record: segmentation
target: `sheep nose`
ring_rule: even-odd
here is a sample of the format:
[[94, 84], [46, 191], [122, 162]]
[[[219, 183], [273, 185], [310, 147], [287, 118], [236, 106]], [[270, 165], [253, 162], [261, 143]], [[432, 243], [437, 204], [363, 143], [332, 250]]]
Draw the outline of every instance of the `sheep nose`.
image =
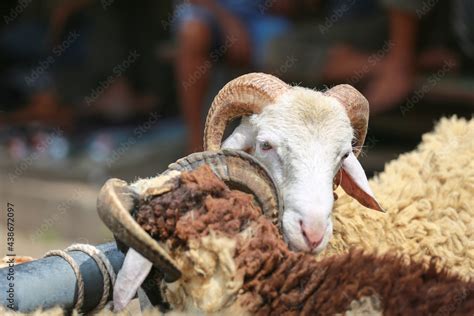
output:
[[301, 220], [300, 223], [302, 234], [305, 240], [305, 241], [310, 249], [311, 250], [315, 249], [322, 242], [324, 237], [325, 229], [321, 229], [309, 227], [305, 226], [303, 222]]

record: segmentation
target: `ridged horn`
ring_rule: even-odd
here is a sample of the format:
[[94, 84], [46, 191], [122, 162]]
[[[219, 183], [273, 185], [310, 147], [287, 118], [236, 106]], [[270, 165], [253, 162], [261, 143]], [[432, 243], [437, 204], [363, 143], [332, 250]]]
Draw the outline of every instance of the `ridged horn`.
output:
[[250, 73], [241, 76], [231, 81], [224, 86], [215, 97], [207, 116], [204, 134], [204, 150], [209, 151], [216, 151], [220, 149], [223, 135], [226, 127], [231, 120], [245, 115], [249, 115], [261, 112], [263, 108], [269, 104], [273, 103], [276, 98], [290, 88], [286, 83], [274, 76], [262, 73]]
[[195, 153], [179, 160], [169, 166], [166, 172], [177, 171], [188, 171], [193, 170], [204, 164], [208, 164], [213, 172], [231, 188], [253, 194], [260, 206], [264, 215], [271, 219], [273, 223], [281, 230], [281, 217], [283, 210], [283, 202], [279, 191], [267, 169], [262, 165], [252, 156], [244, 152], [224, 149], [216, 152], [212, 151]]
[[334, 87], [325, 92], [324, 94], [335, 98], [343, 105], [350, 120], [355, 133], [355, 139], [356, 141], [353, 147], [353, 151], [356, 156], [358, 156], [364, 143], [367, 132], [369, 113], [369, 104], [367, 99], [356, 89], [350, 85], [346, 84], [342, 84]]
[[100, 191], [97, 202], [97, 207], [99, 216], [105, 224], [113, 233], [115, 237], [134, 249], [146, 258], [152, 262], [154, 266], [159, 268], [163, 273], [167, 282], [172, 282], [176, 280], [181, 276], [181, 272], [174, 261], [164, 249], [147, 233], [142, 228], [132, 217], [131, 212], [135, 207], [138, 198], [133, 190], [128, 185], [125, 181], [118, 179], [109, 179], [104, 185]]
[[[281, 229], [282, 200], [280, 194], [269, 173], [257, 160], [244, 152], [229, 150], [223, 150], [216, 152], [207, 152], [195, 153], [183, 158], [172, 164], [168, 168], [160, 177], [163, 177], [163, 181], [158, 181], [165, 191], [172, 189], [177, 185], [177, 179], [183, 171], [191, 171], [204, 164], [208, 164], [216, 175], [232, 188], [253, 194], [265, 215], [272, 219], [275, 224]], [[164, 248], [154, 239], [135, 221], [131, 214], [135, 207], [138, 197], [134, 190], [123, 180], [115, 179], [110, 179], [104, 185], [100, 191], [97, 203], [98, 212], [101, 219], [119, 240], [131, 247], [153, 263], [164, 274], [166, 282], [175, 282], [181, 275], [180, 269]]]

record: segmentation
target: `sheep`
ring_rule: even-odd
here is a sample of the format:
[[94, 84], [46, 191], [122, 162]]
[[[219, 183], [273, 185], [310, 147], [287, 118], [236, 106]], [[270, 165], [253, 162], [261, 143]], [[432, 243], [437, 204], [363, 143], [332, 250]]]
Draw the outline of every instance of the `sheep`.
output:
[[226, 84], [216, 96], [208, 113], [204, 134], [204, 150], [215, 151], [221, 149], [221, 142], [227, 123], [233, 119], [243, 116], [241, 123], [222, 144], [222, 148], [248, 151], [268, 168], [282, 192], [284, 205], [282, 225], [285, 239], [292, 249], [318, 253], [326, 247], [331, 237], [333, 228], [331, 214], [334, 202], [333, 186], [341, 184], [343, 189], [363, 205], [369, 208], [382, 211], [371, 190], [364, 172], [356, 157], [360, 151], [366, 136], [368, 117], [368, 101], [356, 89], [349, 85], [338, 85], [325, 92], [320, 92], [302, 87], [290, 86], [274, 76], [261, 73], [251, 73], [239, 77]]
[[402, 155], [397, 159], [387, 164], [384, 171], [370, 181], [371, 186], [378, 197], [382, 199], [387, 210], [385, 214], [362, 212], [361, 208], [340, 190], [336, 191], [339, 195], [333, 214], [334, 218], [334, 236], [326, 249], [317, 258], [323, 258], [347, 252], [351, 248], [356, 246], [377, 253], [395, 252], [401, 256], [407, 256], [420, 260], [428, 260], [435, 257], [440, 266], [447, 266], [452, 271], [466, 277], [474, 277], [474, 119], [468, 120], [453, 117], [442, 119], [436, 126], [434, 131], [424, 135], [421, 143], [416, 150]]
[[[326, 256], [345, 251], [355, 244], [370, 249], [397, 249], [400, 253], [407, 252], [418, 257], [436, 256], [464, 275], [474, 273], [474, 227], [472, 201], [473, 139], [472, 125], [461, 122], [452, 123], [452, 132], [446, 128], [444, 139], [436, 142], [434, 149], [408, 155], [416, 158], [413, 163], [408, 157], [404, 163], [392, 163], [384, 174], [363, 187], [368, 188], [377, 186], [376, 193], [391, 212], [387, 214], [365, 212], [357, 203], [350, 201], [355, 192], [346, 192], [351, 188], [344, 166], [354, 160], [352, 154], [344, 160], [341, 173], [337, 173], [335, 183], [340, 182], [347, 195], [340, 188], [335, 193], [343, 198], [336, 203], [333, 216], [328, 218], [328, 232], [314, 252]], [[308, 251], [309, 247], [304, 247], [302, 239], [308, 241], [298, 230], [298, 223], [291, 219], [296, 217], [294, 204], [311, 200], [318, 206], [314, 199], [321, 198], [332, 202], [331, 194], [319, 188], [320, 182], [307, 183], [308, 178], [323, 176], [322, 168], [331, 161], [337, 165], [337, 159], [327, 159], [324, 153], [313, 153], [306, 140], [311, 139], [315, 142], [322, 136], [316, 125], [313, 132], [303, 133], [309, 124], [299, 118], [314, 119], [326, 133], [330, 143], [337, 147], [336, 136], [344, 135], [345, 125], [321, 116], [326, 106], [335, 100], [327, 96], [335, 96], [343, 104], [358, 104], [362, 108], [367, 108], [367, 100], [347, 85], [337, 86], [323, 93], [297, 87], [290, 87], [274, 77], [262, 74], [249, 74], [236, 79], [227, 84], [216, 97], [208, 115], [204, 139], [205, 149], [215, 150], [219, 148], [224, 129], [228, 121], [241, 115], [247, 115], [233, 133], [223, 142], [222, 147], [248, 150], [269, 169], [281, 189], [285, 205], [282, 225], [286, 240], [293, 249]], [[317, 168], [310, 163], [294, 164], [291, 155], [277, 153], [279, 151], [309, 154], [306, 161], [317, 162]], [[354, 127], [367, 126], [363, 123], [353, 124], [357, 142], [353, 152], [356, 156], [365, 136], [365, 129], [360, 130]], [[260, 144], [269, 149], [264, 140], [271, 136], [281, 142], [269, 151], [261, 151]], [[462, 147], [462, 166], [449, 150]], [[329, 243], [333, 223], [337, 226], [337, 239]], [[341, 98], [334, 90], [339, 91], [344, 89], [351, 91], [350, 96]], [[450, 190], [440, 189], [446, 177], [451, 179], [449, 186]], [[358, 166], [353, 168], [361, 175], [354, 178], [364, 179], [362, 169]], [[464, 179], [462, 192], [458, 193], [459, 179]], [[339, 107], [327, 109], [332, 118]], [[449, 166], [456, 172], [446, 172], [444, 165]], [[447, 198], [441, 200], [437, 196], [437, 191]], [[406, 179], [415, 179], [415, 183], [408, 183]], [[300, 190], [291, 190], [301, 184]], [[304, 168], [302, 176], [297, 170]], [[437, 202], [432, 205], [428, 197]], [[411, 224], [408, 218], [416, 219]], [[439, 227], [429, 222], [434, 220]], [[437, 248], [435, 244], [445, 244]], [[325, 215], [312, 217], [325, 218]], [[322, 250], [329, 244], [327, 251]], [[276, 156], [282, 158], [276, 162]], [[421, 171], [421, 177], [416, 176]]]
[[139, 226], [129, 213], [133, 210], [138, 197], [156, 196], [173, 190], [176, 186], [180, 172], [193, 169], [204, 164], [210, 165], [215, 173], [228, 184], [244, 191], [254, 193], [256, 200], [265, 215], [272, 219], [273, 223], [280, 227], [282, 203], [279, 191], [267, 170], [256, 160], [251, 156], [243, 152], [225, 150], [218, 152], [212, 152], [196, 153], [179, 160], [169, 166], [167, 171], [156, 177], [148, 179], [142, 179], [130, 185], [120, 179], [109, 179], [102, 188], [97, 199], [97, 207], [100, 218], [114, 233], [118, 241], [124, 240], [129, 248], [124, 263], [118, 275], [114, 290], [114, 307], [116, 311], [123, 309], [135, 294], [138, 288], [150, 272], [153, 265], [161, 268], [160, 272], [167, 282], [173, 282], [181, 277], [181, 273], [176, 262], [168, 254], [169, 248], [159, 244]]
[[[312, 314], [331, 315], [336, 313], [359, 314], [363, 310], [379, 314], [395, 315], [455, 314], [464, 315], [474, 310], [474, 280], [464, 280], [444, 269], [438, 269], [433, 259], [426, 266], [416, 261], [407, 261], [394, 254], [377, 255], [365, 253], [361, 250], [353, 249], [347, 253], [327, 258], [318, 262], [312, 254], [291, 251], [281, 237], [281, 229], [271, 221], [272, 216], [264, 216], [250, 195], [230, 189], [216, 177], [208, 166], [201, 164], [195, 171], [176, 174], [171, 177], [164, 177], [160, 187], [149, 188], [150, 195], [142, 195], [136, 204], [134, 216], [141, 231], [127, 231], [138, 238], [144, 232], [160, 244], [173, 262], [174, 267], [180, 271], [180, 277], [172, 282], [156, 281], [161, 284], [161, 296], [174, 311], [187, 313], [260, 315], [279, 314]], [[125, 214], [114, 215], [116, 205], [102, 204], [102, 215], [119, 218]], [[115, 234], [126, 226], [112, 225]], [[122, 235], [126, 243], [134, 239], [130, 236]], [[276, 193], [266, 197], [274, 200], [280, 196]]]

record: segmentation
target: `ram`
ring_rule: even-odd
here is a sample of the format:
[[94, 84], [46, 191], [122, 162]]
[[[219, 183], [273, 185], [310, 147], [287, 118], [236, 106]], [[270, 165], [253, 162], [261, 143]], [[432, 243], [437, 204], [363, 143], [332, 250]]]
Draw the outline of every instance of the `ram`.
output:
[[[214, 151], [222, 148], [248, 151], [267, 167], [282, 192], [284, 207], [282, 223], [284, 237], [292, 249], [309, 252], [318, 253], [326, 247], [331, 237], [333, 228], [331, 216], [334, 202], [333, 188], [340, 184], [345, 191], [365, 206], [377, 210], [383, 210], [375, 199], [362, 168], [356, 157], [360, 152], [366, 136], [369, 112], [368, 101], [354, 87], [347, 85], [338, 85], [325, 92], [321, 92], [306, 88], [288, 85], [276, 77], [261, 73], [250, 73], [234, 79], [222, 88], [215, 98], [209, 111], [206, 123], [204, 141], [205, 150]], [[241, 123], [221, 145], [222, 137], [229, 122], [239, 117], [243, 117]]]
[[[197, 153], [181, 159], [170, 165], [167, 171], [157, 177], [139, 180], [129, 185], [124, 181], [117, 179], [109, 179], [101, 190], [97, 202], [99, 216], [114, 234], [117, 239], [124, 242], [129, 248], [125, 260], [114, 287], [114, 310], [122, 310], [134, 296], [138, 288], [149, 274], [153, 266], [158, 267], [161, 274], [166, 282], [173, 282], [180, 278], [181, 270], [170, 256], [169, 250], [174, 249], [176, 245], [156, 241], [153, 237], [161, 240], [168, 237], [175, 229], [177, 221], [183, 212], [202, 202], [203, 193], [195, 193], [184, 190], [175, 190], [180, 181], [179, 177], [181, 172], [195, 169], [204, 164], [210, 166], [215, 173], [228, 184], [241, 190], [254, 193], [256, 199], [264, 214], [273, 219], [273, 223], [279, 225], [282, 206], [279, 192], [267, 170], [251, 156], [243, 152], [225, 151]], [[155, 227], [159, 231], [145, 231], [138, 223], [142, 223], [147, 216], [142, 214], [137, 216], [136, 205], [141, 199], [146, 201], [155, 196], [160, 196], [170, 192], [175, 192], [174, 201], [170, 200], [169, 208], [161, 218], [149, 214], [156, 222], [157, 226], [148, 221], [145, 226]], [[252, 210], [249, 200], [236, 211], [243, 214], [237, 215], [247, 223], [249, 219], [245, 214]], [[211, 192], [218, 191], [218, 185], [211, 181], [207, 186]], [[187, 201], [188, 207], [184, 208], [179, 204], [183, 201]], [[219, 291], [219, 284], [209, 285]], [[130, 214], [135, 214], [135, 220]], [[203, 179], [200, 184], [205, 183]]]
[[[134, 186], [125, 186], [115, 180], [108, 182], [101, 193], [100, 214], [107, 224], [124, 242], [150, 258], [170, 282], [165, 282], [161, 277], [157, 279], [162, 297], [161, 308], [193, 314], [272, 315], [273, 314], [332, 315], [336, 313], [382, 315], [465, 314], [474, 309], [474, 282], [449, 273], [446, 269], [438, 269], [433, 259], [426, 265], [390, 254], [379, 256], [357, 250], [318, 261], [310, 254], [291, 252], [281, 237], [274, 212], [280, 204], [278, 190], [272, 185], [265, 170], [248, 157], [238, 153], [227, 152], [223, 154], [195, 154], [171, 166], [170, 171], [155, 179], [141, 183], [140, 196], [133, 204], [129, 199], [137, 192]], [[136, 272], [126, 262], [122, 270], [131, 274], [132, 280], [122, 284], [126, 289], [132, 286]], [[254, 203], [251, 195], [230, 189], [221, 179], [229, 183], [238, 183], [241, 190], [252, 193], [258, 203]], [[134, 208], [135, 222], [128, 213]], [[217, 177], [210, 169], [216, 170]]]

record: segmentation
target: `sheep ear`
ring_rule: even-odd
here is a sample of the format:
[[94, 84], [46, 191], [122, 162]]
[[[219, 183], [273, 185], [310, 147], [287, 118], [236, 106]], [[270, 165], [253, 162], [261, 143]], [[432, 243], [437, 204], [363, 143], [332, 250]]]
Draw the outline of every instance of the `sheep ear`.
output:
[[354, 198], [360, 203], [365, 206], [372, 209], [384, 212], [382, 208], [376, 200], [372, 191], [369, 185], [367, 178], [363, 169], [361, 165], [353, 153], [351, 152], [350, 154], [343, 162], [341, 170], [341, 185], [345, 192]]
[[255, 130], [253, 125], [250, 121], [249, 117], [243, 117], [239, 125], [233, 132], [223, 143], [221, 147], [224, 149], [229, 149], [240, 150], [248, 152], [252, 151], [255, 143], [255, 139], [256, 135]]

